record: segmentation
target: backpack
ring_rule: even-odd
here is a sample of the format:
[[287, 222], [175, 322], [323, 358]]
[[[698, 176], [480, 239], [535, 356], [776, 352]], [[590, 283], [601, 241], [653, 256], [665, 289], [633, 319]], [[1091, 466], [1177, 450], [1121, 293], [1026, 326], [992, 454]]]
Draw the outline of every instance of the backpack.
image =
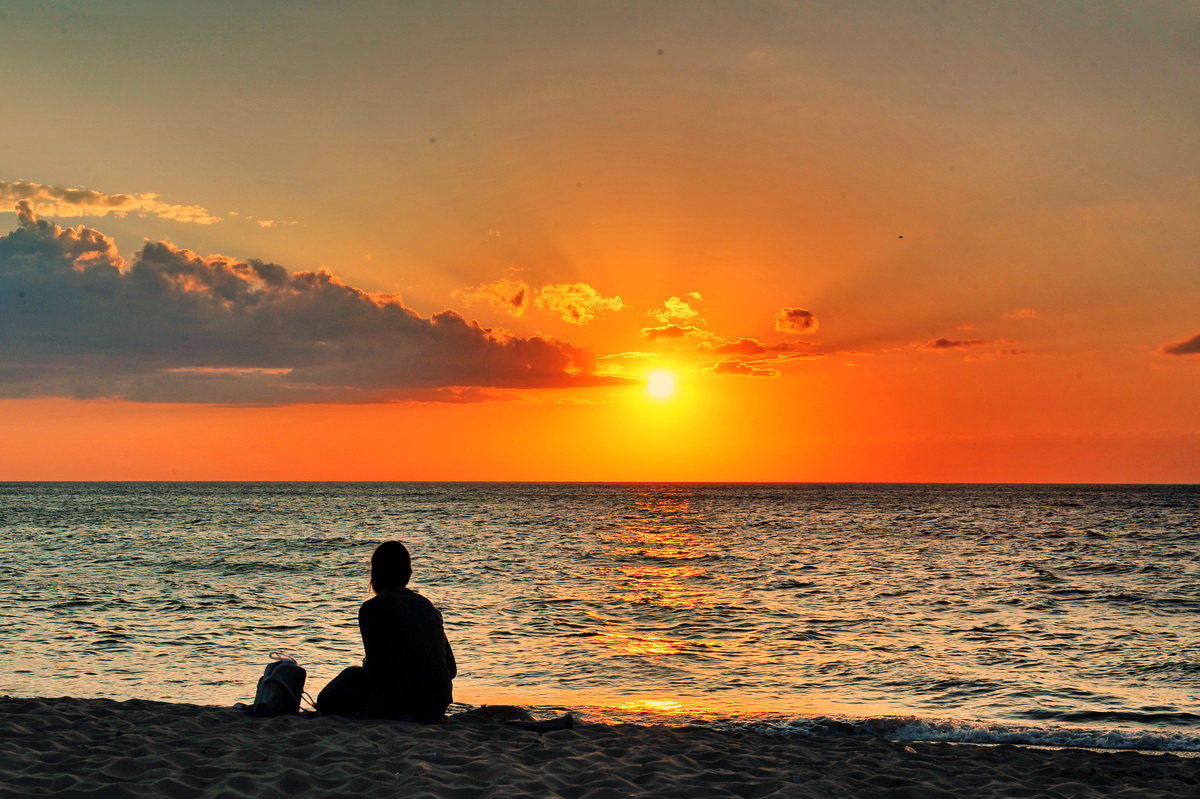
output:
[[267, 715], [298, 714], [307, 671], [297, 663], [295, 659], [272, 652], [269, 656], [274, 659], [266, 668], [263, 675], [258, 681], [254, 704], [255, 711]]

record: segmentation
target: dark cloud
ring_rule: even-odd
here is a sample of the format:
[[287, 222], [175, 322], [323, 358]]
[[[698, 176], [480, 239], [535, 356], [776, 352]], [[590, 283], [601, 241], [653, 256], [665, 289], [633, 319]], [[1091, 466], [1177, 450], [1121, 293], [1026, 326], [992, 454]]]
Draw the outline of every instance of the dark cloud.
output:
[[941, 337], [928, 342], [920, 346], [921, 349], [934, 350], [945, 350], [989, 345], [995, 342], [978, 339], [952, 339]]
[[328, 271], [293, 272], [273, 263], [196, 254], [164, 242], [148, 242], [126, 267], [111, 239], [88, 227], [64, 228], [36, 216], [27, 203], [20, 204], [18, 230], [0, 238], [0, 396], [124, 397], [135, 400], [258, 403], [425, 400], [467, 401], [495, 396], [465, 389], [585, 386], [624, 381], [596, 375], [590, 352], [545, 336], [514, 337], [484, 328], [448, 309], [425, 319], [392, 296], [373, 295], [346, 284]]
[[1161, 352], [1170, 355], [1189, 355], [1200, 354], [1200, 333], [1181, 341], [1168, 344], [1163, 346]]
[[721, 375], [776, 378], [781, 374], [779, 370], [748, 363], [739, 360], [729, 359], [720, 362], [711, 367], [707, 367], [704, 371], [710, 374]]
[[796, 334], [806, 334], [815, 333], [818, 328], [818, 320], [810, 311], [795, 307], [785, 307], [780, 309], [775, 320], [775, 331]]

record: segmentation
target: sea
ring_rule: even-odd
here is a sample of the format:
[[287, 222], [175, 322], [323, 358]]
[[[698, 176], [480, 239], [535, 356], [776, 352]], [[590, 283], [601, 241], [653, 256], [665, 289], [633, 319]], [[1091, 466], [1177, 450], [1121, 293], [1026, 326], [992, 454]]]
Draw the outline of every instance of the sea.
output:
[[272, 651], [293, 656], [307, 669], [310, 694], [362, 656], [356, 612], [367, 596], [368, 559], [378, 542], [400, 539], [414, 554], [413, 587], [439, 606], [461, 670], [454, 687], [458, 707], [517, 703], [544, 717], [569, 710], [586, 721], [743, 727], [774, 734], [1200, 751], [1200, 486], [1074, 485], [382, 483], [146, 483], [0, 483], [0, 695], [133, 698], [227, 706], [249, 701]]

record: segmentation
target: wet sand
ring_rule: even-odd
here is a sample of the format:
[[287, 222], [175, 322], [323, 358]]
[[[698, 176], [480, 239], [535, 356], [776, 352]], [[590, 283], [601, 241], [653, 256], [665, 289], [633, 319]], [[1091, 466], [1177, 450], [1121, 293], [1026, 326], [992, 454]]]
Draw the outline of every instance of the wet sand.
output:
[[540, 734], [469, 714], [440, 725], [305, 717], [253, 718], [232, 709], [133, 700], [0, 698], [0, 795], [228, 797], [369, 796], [442, 797], [706, 797], [1080, 797], [1200, 797], [1200, 759], [1136, 753], [894, 742], [882, 740], [784, 737], [696, 728], [585, 725]]

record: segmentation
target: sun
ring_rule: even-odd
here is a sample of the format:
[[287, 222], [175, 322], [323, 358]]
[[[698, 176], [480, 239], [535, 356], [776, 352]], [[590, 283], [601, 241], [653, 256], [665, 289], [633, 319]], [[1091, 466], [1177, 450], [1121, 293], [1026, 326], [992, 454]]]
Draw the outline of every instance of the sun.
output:
[[663, 370], [658, 370], [648, 374], [646, 390], [648, 395], [655, 399], [662, 400], [670, 397], [676, 392], [676, 384], [674, 375], [671, 372]]

